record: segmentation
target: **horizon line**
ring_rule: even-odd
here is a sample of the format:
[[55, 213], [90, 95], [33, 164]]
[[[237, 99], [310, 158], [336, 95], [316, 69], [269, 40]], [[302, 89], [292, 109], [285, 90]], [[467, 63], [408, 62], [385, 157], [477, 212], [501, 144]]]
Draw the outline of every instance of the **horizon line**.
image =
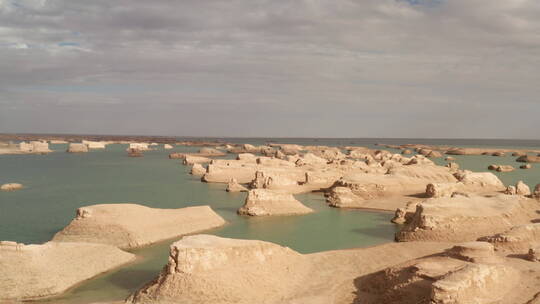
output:
[[424, 140], [428, 139], [437, 140], [488, 140], [527, 141], [540, 141], [540, 139], [524, 138], [506, 138], [488, 137], [484, 138], [462, 137], [320, 137], [308, 136], [304, 137], [286, 136], [219, 136], [205, 135], [201, 136], [191, 135], [154, 135], [132, 134], [102, 134], [80, 133], [35, 133], [18, 132], [14, 133], [0, 133], [0, 136], [7, 135], [21, 135], [52, 136], [50, 135], [59, 136], [129, 136], [152, 137], [165, 137], [188, 138], [211, 138], [252, 139], [370, 139], [393, 140], [416, 139]]

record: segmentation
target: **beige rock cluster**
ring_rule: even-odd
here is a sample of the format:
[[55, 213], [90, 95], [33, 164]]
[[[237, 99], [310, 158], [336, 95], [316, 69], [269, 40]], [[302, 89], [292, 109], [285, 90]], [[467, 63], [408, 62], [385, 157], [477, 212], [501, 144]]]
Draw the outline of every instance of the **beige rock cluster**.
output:
[[249, 191], [244, 204], [238, 211], [239, 214], [244, 215], [257, 216], [280, 215], [293, 215], [304, 214], [313, 212], [312, 209], [305, 206], [300, 202], [294, 198], [292, 194], [264, 189], [254, 189]]
[[208, 206], [201, 206], [176, 209], [157, 209], [135, 204], [103, 204], [84, 207], [78, 209], [76, 218], [67, 226], [53, 237], [53, 241], [66, 242], [78, 242], [101, 243], [111, 245], [125, 249], [140, 247], [163, 240], [221, 226], [226, 222]]
[[2, 184], [0, 187], [0, 191], [14, 191], [19, 190], [23, 188], [23, 185], [19, 183], [5, 183], [7, 184]]
[[89, 150], [88, 146], [83, 143], [70, 143], [68, 147], [67, 152], [72, 153], [85, 153], [89, 151]]
[[76, 284], [116, 267], [134, 260], [135, 256], [112, 246], [101, 244], [77, 242], [49, 242], [39, 245], [27, 245], [4, 241], [0, 245], [0, 267], [1, 271], [0, 280], [0, 302], [12, 300], [30, 300], [38, 298], [49, 297], [65, 291]]
[[169, 150], [169, 149], [173, 149], [174, 147], [172, 145], [168, 144], [164, 144], [164, 149]]

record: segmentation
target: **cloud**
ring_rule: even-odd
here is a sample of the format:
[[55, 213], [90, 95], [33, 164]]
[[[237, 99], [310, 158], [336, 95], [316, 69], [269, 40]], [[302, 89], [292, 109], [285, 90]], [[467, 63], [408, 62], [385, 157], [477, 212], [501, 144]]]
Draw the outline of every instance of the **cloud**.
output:
[[[78, 1], [74, 0], [14, 1], [1, 0], [0, 8], [0, 129], [13, 132], [47, 130], [54, 132], [175, 134], [182, 135], [287, 136], [486, 137], [538, 137], [534, 123], [524, 124], [525, 119], [532, 119], [540, 113], [538, 78], [540, 67], [540, 2], [533, 0], [488, 1], [482, 0], [397, 1], [393, 0], [335, 1], [322, 0], [278, 1], [263, 0], [155, 1]], [[136, 128], [129, 117], [136, 117], [139, 124]], [[40, 108], [39, 115], [32, 115], [33, 108]], [[80, 125], [73, 125], [77, 121], [87, 121]]]

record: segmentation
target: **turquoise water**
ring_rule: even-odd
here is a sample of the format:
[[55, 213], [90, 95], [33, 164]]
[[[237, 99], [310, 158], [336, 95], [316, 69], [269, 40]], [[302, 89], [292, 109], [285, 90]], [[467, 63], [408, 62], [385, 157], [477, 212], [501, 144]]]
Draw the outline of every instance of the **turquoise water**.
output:
[[[266, 240], [290, 247], [302, 253], [307, 253], [327, 250], [369, 246], [392, 241], [396, 226], [388, 222], [393, 214], [387, 213], [328, 208], [320, 194], [305, 194], [296, 196], [306, 205], [316, 210], [313, 214], [301, 216], [250, 218], [237, 216], [236, 211], [243, 203], [246, 194], [224, 192], [224, 185], [206, 184], [188, 174], [189, 168], [180, 164], [180, 160], [171, 160], [166, 157], [171, 151], [180, 152], [196, 151], [194, 147], [179, 147], [173, 150], [161, 150], [146, 152], [143, 158], [127, 158], [124, 145], [109, 145], [105, 151], [95, 150], [89, 153], [77, 154], [64, 153], [67, 145], [51, 145], [57, 152], [46, 155], [0, 155], [0, 183], [19, 182], [26, 186], [22, 191], [0, 193], [0, 240], [8, 240], [26, 243], [42, 243], [50, 240], [53, 235], [69, 223], [75, 214], [75, 210], [82, 206], [101, 203], [136, 203], [158, 208], [177, 208], [196, 205], [209, 205], [229, 222], [226, 226], [206, 232], [225, 237]], [[154, 277], [166, 262], [170, 240], [134, 252], [142, 258], [135, 263], [85, 282], [60, 297], [44, 302], [65, 303], [88, 303], [98, 301], [120, 300]]]

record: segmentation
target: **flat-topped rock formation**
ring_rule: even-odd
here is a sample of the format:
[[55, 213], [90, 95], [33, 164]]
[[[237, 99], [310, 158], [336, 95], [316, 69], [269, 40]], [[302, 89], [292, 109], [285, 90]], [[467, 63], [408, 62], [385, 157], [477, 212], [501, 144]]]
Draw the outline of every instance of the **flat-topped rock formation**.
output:
[[242, 240], [227, 239], [209, 235], [186, 236], [181, 240], [171, 245], [169, 261], [157, 278], [135, 293], [127, 302], [134, 303], [265, 303], [274, 301], [294, 292], [300, 285], [301, 278], [305, 277], [309, 270], [309, 265], [302, 255], [288, 248], [262, 241]]
[[482, 236], [490, 235], [504, 231], [515, 225], [527, 223], [538, 216], [536, 212], [538, 208], [536, 201], [522, 197], [504, 195], [500, 194], [492, 197], [460, 195], [453, 195], [452, 197], [434, 198], [423, 201], [417, 205], [415, 213], [405, 224], [402, 230], [396, 234], [396, 240], [401, 241], [452, 241], [456, 242], [473, 241]]
[[475, 173], [468, 171], [460, 171], [454, 174], [459, 180], [458, 182], [442, 183], [431, 183], [426, 186], [425, 197], [432, 198], [449, 197], [456, 193], [480, 193], [478, 194], [499, 192], [504, 189], [504, 185], [497, 176], [488, 172]]
[[105, 149], [108, 142], [94, 141], [83, 140], [82, 143], [88, 146], [88, 149]]
[[163, 148], [166, 150], [173, 149], [174, 147], [172, 145], [168, 144], [164, 144]]
[[47, 141], [31, 141], [28, 143], [23, 141], [17, 144], [11, 142], [7, 143], [0, 143], [0, 155], [3, 154], [46, 154], [52, 152], [49, 148]]
[[361, 173], [350, 173], [345, 175], [342, 179], [338, 181], [337, 185], [348, 187], [352, 190], [354, 194], [364, 199], [372, 199], [398, 195], [415, 195], [424, 193], [426, 189], [427, 184], [437, 181], [445, 183], [449, 182], [454, 183], [458, 181], [447, 168], [438, 166], [425, 165], [407, 165], [388, 169], [387, 174]]
[[23, 185], [19, 183], [5, 183], [7, 184], [2, 184], [0, 187], [0, 191], [14, 191], [19, 190], [23, 188]]
[[28, 300], [52, 296], [64, 292], [69, 288], [81, 282], [97, 275], [134, 260], [135, 256], [112, 246], [102, 244], [70, 242], [50, 242], [40, 245], [27, 245], [4, 241], [0, 243], [0, 302], [11, 300]]
[[47, 153], [52, 152], [49, 148], [48, 143], [43, 141], [32, 141], [28, 143], [22, 141], [19, 145], [19, 150], [24, 153]]
[[78, 208], [76, 218], [67, 226], [53, 237], [53, 241], [102, 243], [116, 246], [123, 249], [145, 246], [156, 242], [221, 226], [225, 224], [225, 220], [218, 215], [208, 206], [200, 206], [175, 209], [159, 209], [133, 204], [102, 204]]
[[263, 189], [253, 189], [255, 190], [250, 190], [243, 206], [238, 211], [239, 214], [244, 215], [257, 216], [280, 215], [285, 215], [304, 214], [313, 212], [313, 210], [305, 206], [300, 202], [294, 198], [292, 194]]
[[531, 223], [522, 225], [515, 226], [504, 232], [489, 236], [479, 238], [480, 241], [488, 242], [494, 245], [499, 250], [504, 250], [524, 254], [531, 248], [535, 248], [540, 246], [540, 223]]
[[184, 158], [183, 163], [185, 165], [189, 165], [200, 164], [209, 163], [213, 160], [207, 157], [199, 156], [186, 155]]
[[82, 143], [70, 143], [68, 147], [67, 152], [72, 153], [85, 153], [89, 151], [88, 146]]
[[152, 149], [149, 143], [139, 142], [135, 142], [133, 143], [129, 143], [129, 145], [127, 149], [125, 150], [129, 151], [130, 149], [134, 149], [140, 151], [148, 151]]
[[356, 291], [355, 278], [412, 259], [442, 251], [451, 246], [443, 243], [395, 243], [361, 249], [332, 251], [303, 255], [285, 247], [263, 241], [226, 239], [208, 235], [187, 236], [170, 246], [169, 261], [157, 277], [128, 298], [127, 303], [161, 304], [166, 303], [182, 303], [201, 304], [205, 303], [222, 304], [282, 303], [339, 304], [352, 303]]
[[200, 163], [197, 163], [193, 164], [191, 169], [190, 174], [197, 176], [203, 176], [206, 172], [206, 168], [204, 168]]

